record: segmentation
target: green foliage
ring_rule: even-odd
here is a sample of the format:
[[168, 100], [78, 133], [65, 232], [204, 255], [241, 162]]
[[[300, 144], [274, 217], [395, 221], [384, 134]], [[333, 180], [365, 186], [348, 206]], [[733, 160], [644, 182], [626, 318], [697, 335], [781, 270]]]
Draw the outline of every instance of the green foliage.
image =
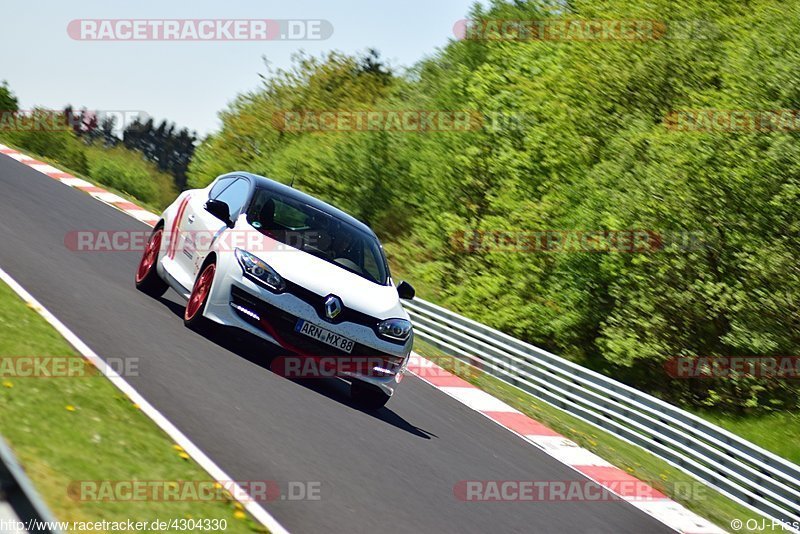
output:
[[[58, 160], [74, 172], [88, 174], [88, 165], [84, 151], [84, 146], [72, 133], [66, 126], [59, 128], [53, 128], [54, 121], [39, 123], [47, 125], [43, 127], [22, 128], [3, 132], [5, 138], [19, 147], [23, 150], [33, 154]], [[42, 113], [51, 116], [48, 111], [35, 110], [33, 114]], [[21, 121], [17, 124], [23, 125], [27, 123]]]
[[[186, 183], [186, 170], [194, 152], [195, 134], [191, 134], [184, 128], [179, 130], [176, 125], [164, 120], [156, 127], [152, 118], [142, 122], [137, 118], [134, 122], [126, 127], [123, 133], [123, 143], [126, 148], [139, 151], [149, 161], [156, 165], [159, 170], [173, 175], [175, 184], [178, 189], [185, 189]], [[106, 146], [117, 144], [117, 139], [112, 132], [113, 122], [106, 121], [105, 128], [105, 142]]]
[[65, 125], [63, 128], [38, 128], [22, 129], [0, 132], [4, 140], [13, 144], [32, 156], [49, 159], [63, 166], [71, 172], [86, 176], [98, 183], [111, 187], [128, 194], [156, 208], [163, 208], [175, 198], [177, 191], [172, 178], [167, 174], [158, 170], [139, 153], [120, 146], [109, 148], [102, 148], [102, 143], [98, 141], [93, 144], [88, 144]]
[[95, 181], [133, 196], [146, 203], [157, 206], [165, 206], [174, 199], [176, 193], [170, 176], [157, 170], [139, 154], [122, 147], [107, 149], [92, 146], [87, 149], [89, 164], [89, 175]]
[[[437, 291], [428, 297], [503, 330], [678, 403], [737, 411], [800, 408], [798, 386], [791, 382], [743, 377], [713, 381], [669, 380], [664, 363], [677, 356], [757, 356], [800, 355], [800, 145], [796, 132], [687, 132], [668, 129], [664, 117], [680, 109], [761, 110], [800, 109], [800, 2], [756, 2], [576, 0], [553, 12], [538, 2], [496, 2], [485, 12], [476, 7], [475, 18], [527, 20], [550, 18], [664, 20], [665, 38], [636, 41], [454, 41], [403, 75], [365, 66], [364, 60], [335, 54], [317, 59], [299, 56], [293, 69], [271, 73], [261, 90], [240, 96], [222, 115], [223, 129], [200, 146], [189, 172], [189, 185], [202, 186], [219, 174], [238, 168], [264, 174], [328, 199], [372, 224], [395, 254], [392, 258], [414, 281]], [[699, 234], [703, 246], [682, 247], [674, 242], [653, 253], [464, 252], [451, 244], [456, 231], [638, 230], [668, 235]], [[471, 132], [281, 132], [272, 123], [276, 110], [473, 110], [485, 116], [485, 127]]]
[[3, 81], [0, 85], [0, 113], [10, 111], [17, 111], [18, 107], [18, 102], [16, 98], [10, 89], [6, 81]]

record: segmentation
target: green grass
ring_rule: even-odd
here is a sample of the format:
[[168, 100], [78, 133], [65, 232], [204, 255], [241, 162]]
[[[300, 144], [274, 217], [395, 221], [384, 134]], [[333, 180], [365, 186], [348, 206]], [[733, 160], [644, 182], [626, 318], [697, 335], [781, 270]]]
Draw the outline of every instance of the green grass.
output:
[[792, 462], [800, 464], [800, 414], [785, 412], [739, 416], [701, 411], [695, 411], [696, 415], [701, 417]]
[[[0, 382], [0, 432], [9, 443], [34, 485], [59, 521], [113, 521], [194, 518], [227, 519], [227, 533], [262, 532], [263, 528], [241, 509], [239, 504], [229, 500], [195, 502], [135, 501], [122, 502], [82, 501], [69, 498], [67, 491], [72, 481], [89, 480], [110, 480], [209, 481], [210, 477], [124, 395], [101, 375], [86, 377], [34, 378], [9, 377], [8, 366]], [[33, 310], [28, 307], [4, 284], [0, 283], [0, 358], [27, 356], [76, 356], [75, 351]]]
[[[639, 479], [648, 483], [701, 516], [706, 518], [727, 531], [733, 519], [741, 519], [745, 524], [748, 519], [761, 519], [757, 514], [698, 482], [693, 478], [647, 452], [572, 416], [494, 377], [463, 365], [434, 347], [420, 340], [415, 340], [415, 351], [536, 420], [570, 439]], [[738, 532], [750, 532], [745, 527]], [[685, 490], [693, 487], [691, 493]]]

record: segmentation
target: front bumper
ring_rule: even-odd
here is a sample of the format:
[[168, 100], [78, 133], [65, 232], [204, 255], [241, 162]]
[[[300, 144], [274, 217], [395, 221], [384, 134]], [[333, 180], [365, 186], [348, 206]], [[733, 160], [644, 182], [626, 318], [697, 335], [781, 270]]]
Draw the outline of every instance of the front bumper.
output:
[[[360, 364], [358, 373], [349, 368], [342, 374], [345, 379], [361, 381], [378, 388], [389, 396], [393, 395], [397, 384], [403, 379], [413, 342], [413, 335], [402, 345], [380, 339], [371, 326], [349, 322], [330, 324], [320, 317], [313, 305], [290, 293], [275, 294], [245, 277], [233, 254], [218, 257], [217, 272], [208, 300], [204, 315], [212, 321], [244, 330], [301, 357], [323, 358], [327, 360], [342, 358], [351, 363], [355, 360], [362, 364], [366, 359], [373, 364], [379, 359], [387, 363], [366, 371]], [[352, 352], [348, 354], [314, 339], [293, 331], [299, 318], [332, 331], [355, 342]]]

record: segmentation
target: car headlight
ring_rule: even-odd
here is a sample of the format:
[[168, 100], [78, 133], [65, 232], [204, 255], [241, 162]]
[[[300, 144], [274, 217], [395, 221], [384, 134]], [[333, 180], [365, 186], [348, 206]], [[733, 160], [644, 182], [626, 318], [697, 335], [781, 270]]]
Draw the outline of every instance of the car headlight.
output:
[[412, 328], [412, 324], [410, 321], [403, 319], [388, 319], [379, 323], [378, 328], [379, 335], [392, 339], [402, 341], [408, 338]]
[[239, 248], [235, 248], [235, 255], [245, 274], [249, 276], [269, 289], [278, 292], [284, 291], [285, 283], [282, 277], [269, 265], [252, 254]]

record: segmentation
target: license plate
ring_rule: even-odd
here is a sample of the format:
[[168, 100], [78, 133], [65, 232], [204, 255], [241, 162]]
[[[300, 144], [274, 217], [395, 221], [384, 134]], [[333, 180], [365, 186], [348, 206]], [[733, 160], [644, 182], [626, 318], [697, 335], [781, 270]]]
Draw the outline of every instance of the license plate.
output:
[[347, 353], [351, 353], [354, 347], [354, 342], [346, 338], [328, 330], [301, 319], [296, 323], [295, 331], [315, 339], [321, 342]]

